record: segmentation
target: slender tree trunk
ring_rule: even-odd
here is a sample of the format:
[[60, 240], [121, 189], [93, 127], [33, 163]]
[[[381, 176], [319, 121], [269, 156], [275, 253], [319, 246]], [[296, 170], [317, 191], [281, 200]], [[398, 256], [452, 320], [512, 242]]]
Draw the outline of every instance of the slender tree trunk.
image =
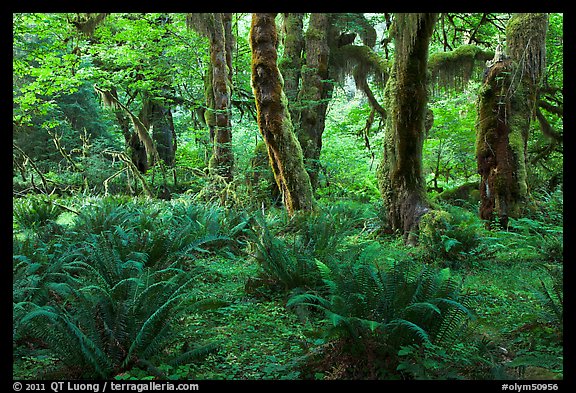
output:
[[302, 56], [304, 48], [303, 23], [304, 13], [289, 13], [284, 15], [284, 23], [283, 28], [285, 36], [284, 41], [284, 50], [282, 59], [279, 65], [280, 70], [284, 80], [284, 90], [288, 100], [291, 116], [294, 121], [297, 117], [294, 110], [297, 100], [301, 76], [302, 60]]
[[327, 107], [333, 91], [333, 84], [328, 80], [330, 49], [328, 41], [331, 24], [331, 14], [319, 13], [311, 13], [309, 25], [306, 35], [305, 47], [306, 61], [302, 74], [302, 86], [298, 96], [300, 110], [296, 130], [303, 152], [305, 164], [314, 190], [318, 187], [318, 176], [320, 169], [320, 156], [322, 145], [322, 135], [324, 130]]
[[142, 112], [140, 113], [139, 117], [147, 129], [151, 129], [152, 133], [152, 138], [155, 143], [159, 158], [163, 160], [164, 164], [169, 167], [173, 167], [174, 163], [176, 147], [176, 137], [171, 110], [150, 97], [144, 99]]
[[388, 112], [385, 135], [384, 156], [378, 171], [379, 184], [391, 227], [402, 233], [406, 243], [415, 244], [419, 221], [431, 209], [427, 199], [424, 179], [422, 173], [422, 151], [425, 134], [425, 124], [428, 98], [426, 73], [429, 43], [437, 16], [437, 14], [397, 14], [395, 39], [396, 51], [392, 72], [386, 86], [386, 94]]
[[217, 184], [221, 184], [221, 178], [226, 182], [232, 181], [234, 160], [232, 149], [232, 137], [230, 116], [232, 86], [232, 48], [233, 44], [231, 28], [231, 21], [232, 15], [228, 13], [192, 13], [187, 15], [187, 25], [208, 38], [210, 42], [210, 63], [204, 81], [204, 86], [206, 102], [205, 121], [209, 128], [210, 134], [210, 140], [213, 144], [213, 152], [208, 164], [211, 174], [215, 176]]
[[494, 59], [485, 74], [483, 85], [479, 93], [476, 129], [476, 153], [478, 172], [481, 176], [480, 189], [481, 201], [479, 214], [489, 227], [496, 218], [502, 227], [507, 227], [509, 218], [519, 218], [528, 205], [529, 199], [526, 158], [527, 142], [531, 120], [535, 113], [540, 79], [545, 68], [545, 42], [548, 20], [547, 14], [516, 14], [510, 20], [507, 27], [507, 41], [510, 58], [502, 53]]
[[229, 182], [233, 179], [233, 167], [234, 159], [232, 149], [232, 138], [230, 117], [231, 91], [230, 75], [231, 71], [228, 59], [232, 59], [227, 55], [227, 36], [225, 32], [225, 18], [223, 14], [219, 13], [214, 13], [214, 31], [210, 38], [210, 56], [212, 68], [212, 89], [214, 100], [215, 130], [214, 131], [214, 148], [212, 157], [209, 164], [210, 170], [222, 177]]
[[294, 134], [286, 97], [283, 88], [283, 80], [277, 65], [277, 48], [278, 40], [274, 13], [254, 13], [252, 17], [250, 33], [250, 42], [252, 53], [252, 85], [256, 101], [257, 117], [260, 131], [266, 144], [269, 158], [276, 182], [282, 193], [284, 205], [290, 215], [299, 210], [312, 210], [315, 205], [310, 179], [304, 167], [302, 150]]
[[[148, 127], [142, 123], [142, 120], [130, 111], [130, 109], [120, 102], [115, 89], [108, 90], [104, 90], [95, 85], [94, 86], [95, 91], [99, 94], [105, 105], [109, 106], [115, 109], [117, 118], [121, 126], [122, 130], [132, 161], [141, 173], [145, 173], [149, 168], [153, 166], [158, 155], [154, 142], [148, 132]], [[134, 132], [130, 133], [127, 118], [130, 119], [134, 128]], [[121, 114], [124, 113], [126, 117]]]

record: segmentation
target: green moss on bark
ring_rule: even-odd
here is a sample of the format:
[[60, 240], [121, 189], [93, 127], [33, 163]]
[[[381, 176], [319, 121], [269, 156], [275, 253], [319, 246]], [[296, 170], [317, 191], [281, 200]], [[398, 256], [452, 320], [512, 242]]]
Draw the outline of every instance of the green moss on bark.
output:
[[397, 19], [396, 34], [397, 56], [385, 90], [385, 106], [388, 110], [386, 122], [383, 158], [378, 170], [378, 179], [381, 192], [392, 229], [399, 231], [403, 234], [405, 242], [412, 244], [416, 243], [416, 235], [421, 217], [428, 213], [431, 207], [426, 195], [422, 173], [422, 149], [426, 132], [425, 128], [428, 94], [426, 84], [426, 67], [429, 42], [436, 19], [435, 14], [423, 14], [416, 16], [408, 14], [400, 14]]
[[475, 45], [463, 45], [450, 52], [436, 52], [429, 57], [428, 68], [431, 73], [431, 80], [434, 86], [440, 86], [451, 89], [458, 90], [462, 90], [473, 76], [479, 74], [484, 67], [486, 61], [491, 59], [495, 56], [493, 51], [485, 51]]
[[476, 126], [476, 152], [479, 172], [481, 176], [480, 191], [481, 196], [480, 217], [490, 222], [497, 217], [502, 225], [506, 225], [509, 217], [519, 217], [529, 197], [528, 192], [526, 162], [526, 144], [530, 119], [529, 97], [523, 81], [515, 81], [514, 76], [518, 69], [516, 63], [510, 60], [495, 63], [490, 69], [478, 98], [478, 116]]
[[286, 209], [290, 215], [299, 210], [314, 210], [315, 202], [309, 177], [304, 166], [302, 150], [294, 134], [286, 97], [283, 90], [283, 80], [277, 65], [277, 48], [278, 40], [275, 21], [275, 14], [254, 13], [252, 17], [252, 23], [250, 33], [250, 43], [252, 51], [252, 84], [256, 101], [257, 116], [259, 128], [266, 144], [271, 166], [277, 185], [281, 191]]

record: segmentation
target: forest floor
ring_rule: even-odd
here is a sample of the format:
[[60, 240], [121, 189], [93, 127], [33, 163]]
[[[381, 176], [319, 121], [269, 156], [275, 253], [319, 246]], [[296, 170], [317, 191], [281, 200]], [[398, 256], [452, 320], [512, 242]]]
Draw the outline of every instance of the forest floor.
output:
[[[200, 361], [175, 367], [164, 365], [159, 368], [171, 379], [215, 380], [308, 379], [327, 379], [338, 378], [338, 364], [326, 365], [324, 369], [311, 367], [310, 356], [321, 350], [319, 343], [309, 333], [314, 330], [313, 322], [302, 318], [286, 306], [289, 294], [284, 291], [254, 284], [255, 277], [259, 277], [260, 267], [248, 252], [230, 256], [209, 254], [198, 258], [196, 263], [206, 271], [199, 276], [194, 290], [224, 303], [223, 307], [188, 315], [185, 321], [192, 341], [214, 341], [218, 348]], [[533, 240], [525, 237], [526, 243], [512, 247], [499, 247], [484, 261], [464, 263], [465, 267], [453, 269], [453, 276], [462, 281], [464, 290], [475, 294], [481, 299], [473, 311], [477, 315], [473, 325], [474, 335], [483, 336], [494, 347], [492, 363], [502, 368], [492, 376], [498, 380], [503, 375], [515, 379], [561, 379], [563, 375], [562, 361], [563, 355], [562, 340], [554, 326], [542, 320], [542, 316], [546, 311], [538, 294], [547, 279], [543, 275], [541, 255]], [[18, 356], [13, 359], [14, 379], [35, 379], [57, 361], [43, 350], [35, 350], [24, 356]], [[414, 253], [413, 249], [401, 246], [396, 238], [384, 236], [377, 241], [397, 255]], [[115, 379], [151, 379], [155, 377], [143, 370], [136, 368], [117, 375]], [[368, 236], [360, 230], [356, 237]]]

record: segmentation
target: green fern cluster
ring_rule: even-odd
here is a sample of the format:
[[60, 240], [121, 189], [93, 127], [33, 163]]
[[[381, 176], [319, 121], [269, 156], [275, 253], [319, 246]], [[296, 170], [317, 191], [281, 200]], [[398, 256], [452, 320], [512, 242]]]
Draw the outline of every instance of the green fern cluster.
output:
[[250, 240], [253, 250], [253, 257], [263, 270], [264, 281], [279, 285], [285, 290], [316, 287], [322, 283], [319, 270], [316, 265], [316, 260], [324, 261], [333, 257], [346, 249], [346, 237], [353, 228], [357, 216], [350, 219], [340, 216], [336, 210], [325, 209], [316, 213], [297, 215], [281, 226], [274, 222], [270, 223], [262, 214], [255, 214]]
[[[252, 234], [252, 246], [253, 250], [252, 255], [262, 270], [262, 277], [257, 282], [262, 281], [271, 287], [280, 286], [283, 291], [287, 291], [292, 289], [309, 286], [316, 281], [318, 277], [313, 277], [316, 270], [313, 260], [309, 255], [300, 252], [295, 242], [291, 243], [287, 240], [274, 235], [262, 215], [257, 215], [256, 220], [257, 226]], [[249, 292], [251, 292], [250, 285], [254, 285], [252, 281], [246, 285]]]
[[13, 217], [15, 221], [21, 228], [26, 229], [38, 230], [40, 228], [54, 222], [63, 210], [61, 208], [54, 204], [54, 198], [44, 195], [34, 195], [21, 198], [14, 199], [13, 204]]
[[83, 207], [75, 221], [59, 234], [49, 240], [35, 236], [15, 236], [13, 274], [13, 340], [16, 348], [25, 343], [47, 348], [63, 367], [63, 378], [108, 378], [136, 366], [158, 375], [157, 363], [178, 365], [215, 348], [213, 344], [196, 344], [194, 337], [186, 337], [184, 319], [208, 307], [218, 307], [222, 302], [206, 299], [194, 289], [194, 283], [201, 280], [202, 271], [196, 266], [196, 254], [216, 250], [232, 241], [224, 232], [231, 226], [229, 233], [240, 233], [247, 217], [240, 215], [224, 216], [209, 207], [196, 207], [183, 211], [174, 210], [166, 213], [153, 203], [141, 204], [107, 198], [94, 201]]
[[388, 269], [366, 264], [343, 264], [330, 267], [321, 262], [316, 261], [325, 285], [325, 294], [312, 293], [296, 295], [290, 299], [288, 306], [306, 305], [320, 309], [325, 313], [328, 324], [325, 333], [328, 338], [343, 337], [354, 341], [380, 335], [384, 344], [395, 349], [414, 342], [446, 343], [453, 339], [464, 322], [473, 317], [470, 311], [463, 304], [465, 298], [460, 292], [459, 284], [451, 278], [447, 269], [439, 271], [411, 260], [405, 260], [394, 264]]
[[[61, 258], [60, 273], [55, 273], [57, 280], [47, 279], [41, 284], [48, 297], [43, 305], [32, 301], [22, 301], [13, 305], [21, 318], [17, 325], [21, 335], [31, 337], [47, 346], [66, 368], [64, 376], [81, 378], [109, 378], [134, 366], [138, 366], [154, 370], [154, 358], [184, 340], [182, 318], [212, 303], [206, 300], [196, 299], [190, 294], [197, 275], [172, 266], [157, 270], [146, 267], [138, 258], [120, 259], [112, 248], [99, 247], [92, 249], [93, 253], [83, 257], [78, 253], [75, 258]], [[201, 354], [214, 346], [199, 346], [176, 355], [171, 362], [178, 363]]]
[[564, 280], [563, 271], [563, 265], [551, 264], [543, 267], [548, 283], [541, 278], [540, 281], [540, 288], [534, 292], [543, 309], [541, 317], [545, 323], [551, 324], [558, 331], [561, 341], [563, 336], [563, 303], [564, 297], [563, 284]]
[[484, 229], [482, 221], [472, 213], [462, 208], [455, 206], [445, 205], [443, 210], [423, 217], [419, 237], [419, 241], [428, 259], [434, 261], [438, 261], [442, 265], [457, 269], [463, 265], [468, 266], [480, 257], [485, 258], [489, 253], [483, 234]]
[[293, 296], [286, 305], [298, 309], [319, 310], [324, 316], [318, 333], [326, 342], [334, 341], [342, 343], [343, 352], [362, 361], [368, 354], [375, 359], [366, 369], [375, 367], [388, 370], [370, 371], [379, 373], [393, 371], [398, 363], [397, 353], [403, 345], [429, 345], [448, 346], [455, 342], [473, 316], [467, 305], [467, 297], [460, 292], [460, 284], [450, 277], [448, 269], [437, 270], [412, 260], [394, 262], [389, 266], [378, 267], [373, 263], [357, 262], [370, 259], [362, 251], [347, 263], [333, 263], [329, 265], [316, 261], [325, 286], [319, 290]]

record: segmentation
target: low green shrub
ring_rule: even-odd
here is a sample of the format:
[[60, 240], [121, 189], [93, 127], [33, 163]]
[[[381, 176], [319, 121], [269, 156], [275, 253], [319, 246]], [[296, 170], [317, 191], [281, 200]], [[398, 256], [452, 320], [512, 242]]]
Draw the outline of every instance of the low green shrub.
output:
[[289, 307], [299, 308], [304, 307], [320, 310], [324, 315], [319, 334], [323, 342], [338, 341], [342, 343], [342, 352], [348, 356], [361, 357], [369, 353], [378, 360], [374, 364], [365, 366], [381, 368], [380, 373], [393, 371], [392, 366], [398, 363], [396, 354], [402, 346], [423, 344], [450, 345], [473, 316], [469, 309], [465, 306], [466, 296], [460, 293], [460, 285], [451, 278], [448, 269], [436, 270], [412, 260], [405, 260], [384, 268], [378, 268], [372, 264], [352, 263], [328, 265], [316, 261], [325, 285], [322, 290], [295, 295], [287, 302]]

